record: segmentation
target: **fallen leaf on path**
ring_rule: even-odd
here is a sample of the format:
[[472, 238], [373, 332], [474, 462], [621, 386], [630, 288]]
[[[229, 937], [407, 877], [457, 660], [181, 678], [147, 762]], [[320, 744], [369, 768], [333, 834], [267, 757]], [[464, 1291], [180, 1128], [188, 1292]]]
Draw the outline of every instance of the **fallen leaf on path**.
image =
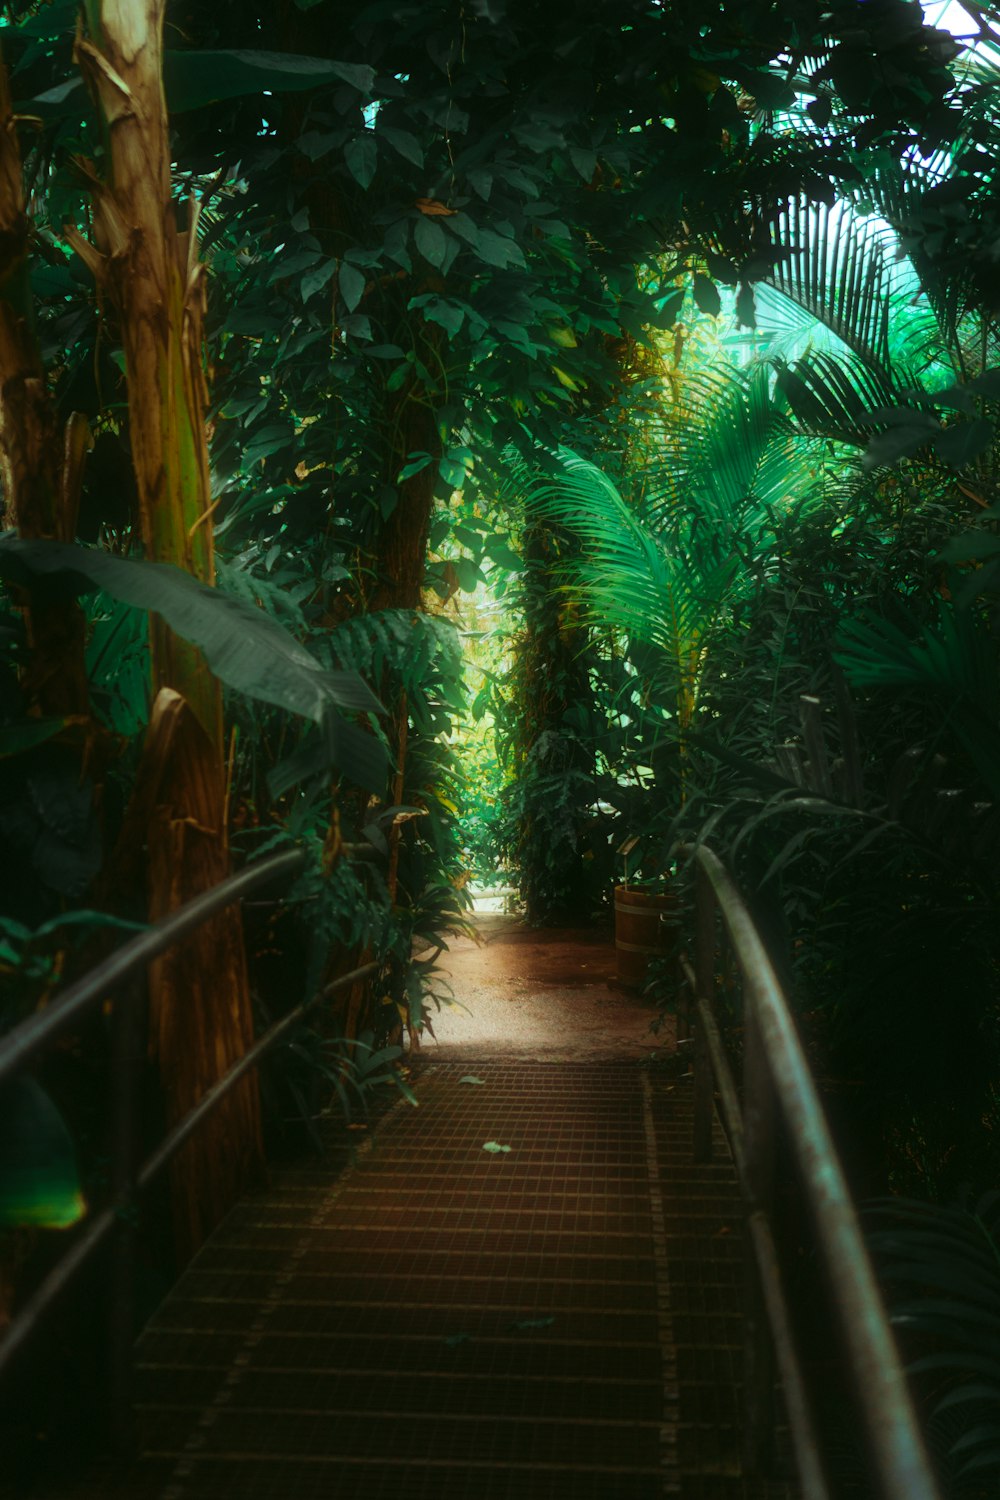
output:
[[484, 1080], [474, 1075], [464, 1075], [457, 1081], [461, 1084], [484, 1085]]

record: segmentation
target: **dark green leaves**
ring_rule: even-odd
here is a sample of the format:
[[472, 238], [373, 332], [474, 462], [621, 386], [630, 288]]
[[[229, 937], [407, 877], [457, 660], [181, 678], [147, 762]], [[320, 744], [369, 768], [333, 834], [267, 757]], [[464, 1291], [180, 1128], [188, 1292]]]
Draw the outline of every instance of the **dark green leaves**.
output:
[[756, 328], [755, 306], [753, 290], [750, 284], [744, 282], [739, 284], [735, 306], [738, 323], [751, 328]]
[[374, 80], [374, 70], [369, 67], [280, 52], [237, 50], [218, 50], [166, 51], [164, 58], [164, 75], [169, 107], [174, 114], [201, 108], [209, 103], [247, 95], [306, 90], [345, 82], [365, 96], [370, 93]]
[[63, 1119], [49, 1096], [31, 1076], [16, 1076], [0, 1089], [0, 1229], [27, 1226], [42, 1228], [66, 1228], [80, 1220], [85, 1211], [72, 1140]]
[[430, 265], [439, 269], [443, 264], [448, 247], [448, 243], [444, 230], [434, 219], [422, 215], [414, 227], [414, 241], [419, 252]]
[[314, 657], [283, 627], [261, 611], [200, 582], [170, 565], [142, 562], [57, 542], [22, 540], [9, 533], [0, 538], [0, 575], [17, 583], [58, 582], [81, 594], [100, 588], [133, 607], [158, 613], [177, 634], [200, 648], [211, 670], [231, 688], [322, 723], [331, 708], [381, 713], [381, 705], [356, 673], [324, 671]]
[[721, 297], [715, 284], [707, 277], [699, 273], [695, 273], [693, 280], [693, 294], [695, 302], [701, 312], [716, 318], [721, 313]]
[[937, 457], [954, 469], [959, 470], [989, 447], [994, 438], [996, 429], [993, 423], [980, 417], [972, 421], [952, 420], [946, 428], [928, 411], [914, 408], [902, 407], [872, 414], [890, 422], [886, 430], [870, 440], [863, 457], [866, 468], [892, 464], [905, 457], [912, 457], [930, 443]]
[[339, 274], [339, 286], [341, 295], [349, 312], [354, 312], [360, 301], [366, 285], [366, 278], [364, 273], [346, 261], [341, 267]]
[[417, 138], [411, 132], [384, 125], [379, 121], [377, 125], [378, 134], [382, 137], [403, 157], [418, 167], [422, 167], [424, 160], [423, 150]]
[[934, 447], [939, 457], [955, 469], [960, 469], [986, 449], [993, 440], [995, 429], [992, 423], [984, 419], [978, 419], [971, 422], [952, 423], [934, 439]]
[[377, 163], [377, 145], [374, 133], [368, 131], [356, 137], [345, 146], [344, 153], [345, 161], [352, 176], [362, 189], [368, 189], [374, 177]]

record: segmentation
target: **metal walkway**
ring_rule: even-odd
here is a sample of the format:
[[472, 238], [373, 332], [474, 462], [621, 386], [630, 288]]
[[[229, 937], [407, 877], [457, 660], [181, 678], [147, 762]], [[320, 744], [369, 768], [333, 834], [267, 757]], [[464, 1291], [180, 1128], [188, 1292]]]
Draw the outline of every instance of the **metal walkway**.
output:
[[752, 1485], [739, 1478], [737, 1431], [739, 1348], [740, 1207], [732, 1168], [691, 1166], [689, 1086], [630, 1065], [430, 1066], [418, 1081], [419, 1110], [402, 1102], [382, 1121], [352, 1167], [338, 1177], [318, 1166], [281, 1173], [269, 1191], [238, 1206], [206, 1245], [145, 1331], [139, 1345], [138, 1398], [142, 1457], [131, 1472], [93, 1493], [139, 1500], [415, 1500], [725, 1500], [794, 1497], [793, 1487]]

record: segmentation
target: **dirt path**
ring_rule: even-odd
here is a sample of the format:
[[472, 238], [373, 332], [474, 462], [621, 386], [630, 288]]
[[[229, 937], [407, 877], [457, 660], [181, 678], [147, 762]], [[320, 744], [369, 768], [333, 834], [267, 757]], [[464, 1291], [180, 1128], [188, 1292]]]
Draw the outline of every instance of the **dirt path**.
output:
[[475, 919], [480, 942], [456, 937], [440, 961], [438, 973], [450, 985], [457, 1003], [431, 1015], [434, 1037], [425, 1037], [422, 1051], [428, 1061], [487, 1059], [582, 1062], [636, 1059], [673, 1048], [674, 1022], [670, 1017], [657, 1034], [649, 1029], [659, 1014], [652, 1004], [615, 984], [615, 946], [601, 935], [585, 930], [527, 928], [518, 918], [484, 914]]

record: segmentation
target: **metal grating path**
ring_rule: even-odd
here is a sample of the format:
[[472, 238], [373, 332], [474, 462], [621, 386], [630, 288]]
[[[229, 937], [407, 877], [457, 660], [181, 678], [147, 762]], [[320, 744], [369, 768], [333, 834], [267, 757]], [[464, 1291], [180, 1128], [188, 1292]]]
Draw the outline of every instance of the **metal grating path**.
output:
[[[674, 1366], [661, 1199], [649, 1085], [634, 1066], [483, 1065], [470, 1075], [457, 1066], [431, 1067], [418, 1082], [419, 1110], [401, 1104], [384, 1120], [355, 1165], [334, 1181], [315, 1168], [284, 1173], [268, 1193], [239, 1205], [200, 1253], [140, 1340], [138, 1397], [143, 1458], [127, 1481], [129, 1495], [175, 1500], [473, 1500], [656, 1500], [678, 1493]], [[511, 1150], [484, 1151], [487, 1141]]]
[[269, 1190], [240, 1204], [210, 1239], [146, 1329], [138, 1345], [139, 1461], [60, 1500], [528, 1500], [797, 1500], [794, 1484], [742, 1477], [739, 1464], [741, 1225], [734, 1171], [718, 1126], [715, 1164], [692, 1166], [690, 1081], [632, 1065], [502, 1064], [430, 1066], [418, 1081], [419, 1110], [401, 1103], [384, 1118], [347, 1170], [320, 1164], [281, 1172]]

